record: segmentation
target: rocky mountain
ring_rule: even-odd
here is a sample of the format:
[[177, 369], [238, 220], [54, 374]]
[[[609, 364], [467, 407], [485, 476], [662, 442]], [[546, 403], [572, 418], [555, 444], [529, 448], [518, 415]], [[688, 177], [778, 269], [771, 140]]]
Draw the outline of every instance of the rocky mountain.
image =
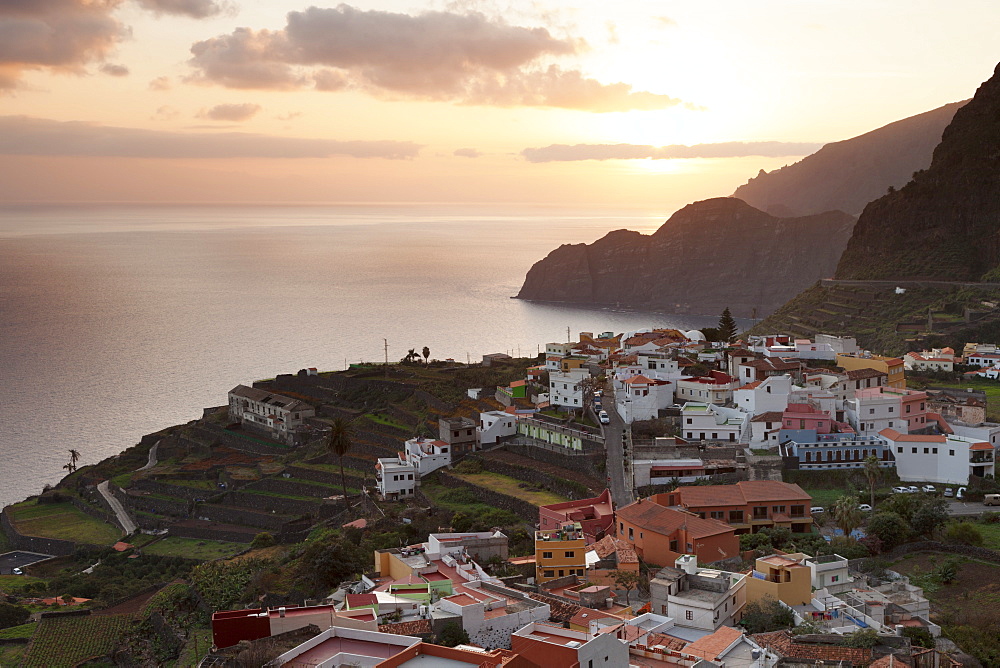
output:
[[910, 180], [913, 173], [930, 165], [933, 150], [941, 139], [942, 132], [965, 102], [956, 102], [894, 123], [853, 138], [828, 144], [815, 153], [793, 164], [768, 173], [763, 170], [734, 192], [734, 196], [761, 210], [780, 216], [805, 215], [838, 209], [858, 216], [867, 203], [884, 194], [889, 186], [899, 188]]
[[927, 278], [955, 281], [1000, 281], [1000, 68], [999, 64], [994, 75], [980, 86], [973, 99], [956, 112], [934, 151], [930, 166], [899, 190], [894, 190], [867, 205], [860, 217], [837, 269], [836, 277], [843, 279], [910, 279]]
[[539, 261], [529, 271], [517, 297], [521, 299], [615, 306], [680, 313], [715, 314], [729, 306], [735, 316], [750, 316], [755, 308], [759, 316], [768, 313], [820, 278], [831, 276], [856, 220], [852, 216], [838, 211], [793, 218], [774, 217], [735, 198], [716, 198], [690, 204], [677, 212], [650, 236], [627, 230], [615, 230], [592, 244], [564, 244]]

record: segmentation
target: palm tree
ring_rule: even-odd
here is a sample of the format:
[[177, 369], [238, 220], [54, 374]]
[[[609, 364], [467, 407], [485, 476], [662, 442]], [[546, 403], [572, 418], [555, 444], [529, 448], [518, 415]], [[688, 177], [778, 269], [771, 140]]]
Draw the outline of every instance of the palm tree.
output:
[[837, 499], [833, 509], [834, 519], [837, 525], [843, 532], [845, 536], [850, 536], [850, 533], [862, 523], [862, 514], [858, 507], [858, 501], [856, 496], [850, 495], [845, 495]]
[[71, 468], [70, 469], [71, 473], [77, 469], [77, 464], [76, 464], [80, 457], [80, 453], [74, 449], [69, 449], [71, 459], [70, 464]]
[[424, 346], [422, 350], [422, 354], [425, 360], [425, 365], [429, 364], [429, 359], [430, 351], [429, 347], [425, 346]]
[[334, 418], [327, 442], [327, 447], [330, 452], [337, 455], [339, 459], [343, 493], [345, 500], [347, 497], [346, 480], [343, 465], [343, 457], [352, 449], [353, 429], [348, 421], [342, 417]]
[[882, 472], [878, 458], [874, 455], [869, 455], [864, 462], [864, 472], [868, 480], [870, 492], [870, 504], [874, 509], [875, 501], [875, 488], [881, 478]]

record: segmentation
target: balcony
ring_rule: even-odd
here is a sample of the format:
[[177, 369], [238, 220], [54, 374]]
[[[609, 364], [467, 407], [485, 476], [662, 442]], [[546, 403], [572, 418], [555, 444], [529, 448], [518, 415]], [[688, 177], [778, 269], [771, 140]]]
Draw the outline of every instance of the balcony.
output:
[[970, 463], [976, 464], [991, 463], [994, 461], [992, 454], [974, 454], [970, 456]]

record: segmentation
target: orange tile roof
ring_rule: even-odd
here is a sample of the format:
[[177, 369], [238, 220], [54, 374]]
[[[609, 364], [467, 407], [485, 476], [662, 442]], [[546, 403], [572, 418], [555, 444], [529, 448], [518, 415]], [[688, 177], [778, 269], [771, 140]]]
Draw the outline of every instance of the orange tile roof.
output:
[[762, 646], [768, 647], [784, 657], [791, 658], [847, 661], [857, 664], [865, 665], [870, 661], [872, 653], [870, 649], [852, 648], [841, 645], [802, 642], [786, 630], [768, 633], [757, 634], [752, 637], [755, 642]]
[[588, 627], [590, 622], [597, 619], [610, 618], [619, 619], [618, 617], [609, 613], [603, 611], [585, 607], [581, 607], [569, 621], [570, 624], [579, 626]]
[[911, 668], [911, 664], [893, 654], [889, 654], [871, 663], [868, 668]]
[[682, 505], [686, 507], [741, 505], [758, 502], [783, 501], [796, 501], [811, 502], [811, 497], [796, 484], [767, 480], [742, 481], [732, 485], [691, 486], [682, 486], [677, 489]]
[[732, 627], [722, 626], [713, 633], [698, 639], [690, 644], [684, 649], [685, 653], [697, 655], [711, 661], [715, 660], [732, 645], [743, 636], [742, 632]]
[[734, 528], [717, 520], [703, 519], [688, 512], [665, 507], [646, 499], [641, 499], [636, 502], [618, 510], [618, 519], [623, 520], [637, 527], [660, 534], [668, 535], [683, 527], [694, 537], [704, 537], [732, 532]]
[[984, 442], [980, 442], [971, 445], [969, 449], [972, 450], [993, 450], [993, 446], [989, 443]]
[[929, 435], [907, 434], [902, 434], [896, 430], [887, 428], [880, 431], [879, 434], [889, 440], [903, 442], [931, 442], [942, 443], [946, 441], [945, 435]]
[[424, 619], [422, 620], [410, 621], [391, 624], [381, 624], [377, 627], [379, 632], [401, 635], [415, 635], [424, 636], [433, 634], [433, 629], [431, 624], [431, 620]]

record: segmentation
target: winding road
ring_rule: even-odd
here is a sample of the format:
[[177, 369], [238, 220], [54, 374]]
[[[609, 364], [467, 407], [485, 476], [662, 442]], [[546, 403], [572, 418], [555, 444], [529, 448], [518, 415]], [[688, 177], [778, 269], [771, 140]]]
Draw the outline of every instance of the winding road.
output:
[[108, 503], [116, 515], [120, 524], [125, 531], [126, 535], [130, 535], [136, 532], [137, 527], [127, 513], [122, 505], [109, 490], [109, 481], [106, 480], [98, 484], [97, 489]]

